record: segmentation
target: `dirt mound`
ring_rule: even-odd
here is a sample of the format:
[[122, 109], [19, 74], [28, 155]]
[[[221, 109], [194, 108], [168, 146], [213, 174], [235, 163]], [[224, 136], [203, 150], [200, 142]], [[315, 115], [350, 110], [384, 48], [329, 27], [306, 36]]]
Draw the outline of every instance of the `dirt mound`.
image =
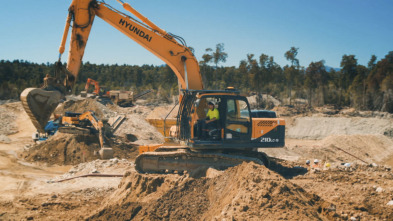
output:
[[[174, 105], [166, 105], [164, 106], [160, 106], [155, 108], [145, 117], [148, 119], [157, 119], [155, 118], [164, 119], [169, 114], [168, 118], [176, 118], [179, 109], [179, 105], [178, 104], [175, 108]], [[173, 111], [171, 112], [170, 112], [171, 110]], [[173, 110], [171, 109], [173, 108]]]
[[392, 119], [368, 118], [363, 118], [355, 117], [351, 118], [343, 117], [320, 117], [315, 116], [311, 117], [299, 117], [294, 119], [292, 125], [288, 125], [288, 129], [286, 135], [287, 138], [302, 139], [322, 139], [330, 135], [344, 135], [367, 134], [382, 134], [390, 128], [392, 128], [393, 123]]
[[386, 204], [392, 200], [393, 189], [391, 188], [393, 183], [393, 174], [390, 168], [379, 166], [354, 165], [348, 168], [344, 167], [334, 168], [313, 173], [308, 173], [305, 175], [297, 177], [291, 181], [313, 193], [316, 193], [325, 200], [336, 203], [336, 213], [340, 215], [338, 220], [393, 220], [393, 207]]
[[119, 190], [115, 192], [104, 208], [90, 218], [95, 219], [110, 219], [114, 220], [137, 219], [160, 220], [164, 219], [175, 220], [183, 219], [188, 220], [207, 220], [222, 219], [259, 220], [286, 219], [309, 220], [323, 220], [333, 215], [328, 208], [332, 205], [323, 201], [316, 195], [308, 193], [300, 187], [288, 181], [276, 173], [267, 169], [263, 166], [252, 163], [243, 163], [243, 164], [214, 175], [213, 178], [201, 178], [195, 179], [184, 176], [172, 175], [167, 176], [159, 175], [143, 175], [135, 173], [128, 173], [119, 186]]
[[[44, 142], [36, 145], [30, 148], [21, 155], [27, 161], [43, 162], [49, 165], [73, 165], [98, 159], [100, 158], [98, 152], [100, 148], [99, 142], [97, 137], [93, 135], [89, 136], [76, 135], [70, 134], [57, 133]], [[114, 151], [114, 157], [120, 158], [133, 159], [137, 156], [137, 149], [135, 145], [115, 144], [117, 143], [110, 145]]]
[[[382, 135], [337, 135], [335, 136], [330, 136], [324, 139], [321, 143], [322, 149], [328, 149], [327, 158], [333, 157], [338, 158], [336, 157], [342, 158], [342, 162], [362, 162], [359, 159], [371, 163], [381, 163], [386, 160], [389, 155], [393, 154], [393, 140], [390, 139]], [[355, 157], [359, 158], [358, 160]]]
[[[143, 175], [133, 171], [127, 172], [119, 185], [119, 189], [107, 200], [106, 205], [95, 214], [91, 216], [88, 220], [132, 220], [143, 208], [148, 207], [152, 203], [156, 201], [170, 189], [181, 184], [185, 181], [186, 177], [177, 175]], [[136, 220], [142, 220], [140, 218]]]
[[3, 136], [14, 134], [18, 132], [18, 126], [16, 122], [17, 117], [17, 113], [23, 111], [23, 106], [22, 108], [21, 102], [15, 102], [11, 103], [8, 103], [0, 105], [0, 135], [5, 135]]
[[157, 129], [146, 121], [142, 115], [134, 113], [135, 114], [127, 114], [126, 119], [115, 132], [114, 135], [120, 137], [124, 138], [125, 141], [140, 145], [160, 143], [163, 143], [164, 139], [163, 135], [157, 131]]
[[336, 164], [345, 163], [369, 164], [374, 163], [381, 165], [389, 165], [393, 166], [392, 162], [388, 162], [393, 157], [393, 140], [383, 135], [331, 135], [321, 140], [296, 140], [290, 139], [286, 140], [286, 146], [283, 148], [260, 148], [259, 150], [267, 154], [272, 157], [299, 162], [301, 162], [301, 166], [307, 160], [319, 159], [322, 163], [327, 162]]
[[63, 103], [59, 104], [54, 113], [57, 114], [64, 115], [65, 112], [68, 111], [72, 112], [81, 113], [88, 111], [93, 111], [97, 117], [101, 119], [103, 118], [107, 118], [112, 117], [116, 115], [110, 108], [102, 104], [96, 100], [91, 98], [86, 98], [88, 99], [78, 100], [69, 100]]

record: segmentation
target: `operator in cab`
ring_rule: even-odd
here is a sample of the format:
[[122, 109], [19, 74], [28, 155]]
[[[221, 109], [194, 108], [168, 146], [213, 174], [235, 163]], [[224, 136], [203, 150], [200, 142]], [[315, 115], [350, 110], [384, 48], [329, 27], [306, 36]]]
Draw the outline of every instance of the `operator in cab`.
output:
[[209, 102], [208, 105], [209, 110], [208, 111], [206, 115], [206, 119], [199, 120], [198, 125], [198, 137], [203, 140], [208, 138], [207, 137], [208, 131], [217, 128], [218, 124], [217, 125], [219, 118], [219, 112], [217, 108], [215, 108], [215, 106], [213, 102]]
[[217, 124], [217, 120], [219, 120], [219, 112], [217, 108], [215, 108], [215, 106], [213, 102], [209, 102], [208, 105], [209, 111], [208, 109], [206, 120], [205, 122], [208, 129], [209, 124], [215, 126], [212, 124]]

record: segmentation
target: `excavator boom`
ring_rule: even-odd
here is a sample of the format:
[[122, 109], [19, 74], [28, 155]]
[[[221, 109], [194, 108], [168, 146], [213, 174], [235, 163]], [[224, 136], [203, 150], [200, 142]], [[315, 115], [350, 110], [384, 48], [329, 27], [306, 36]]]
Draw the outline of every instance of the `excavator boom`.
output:
[[[73, 0], [70, 6], [62, 39], [59, 51], [59, 59], [56, 65], [56, 72], [54, 77], [48, 77], [52, 81], [47, 81], [42, 87], [33, 89], [29, 88], [22, 92], [21, 97], [22, 103], [38, 131], [44, 131], [44, 128], [52, 113], [62, 98], [71, 91], [76, 82], [91, 29], [96, 15], [155, 55], [165, 62], [174, 72], [178, 79], [179, 89], [203, 89], [202, 79], [200, 75], [198, 61], [182, 39], [177, 36], [172, 35], [161, 29], [129, 5], [129, 4], [119, 1], [124, 8], [142, 21], [140, 21], [115, 9], [104, 2], [93, 0]], [[71, 34], [70, 48], [66, 67], [62, 66], [60, 59], [65, 50], [65, 46], [70, 27], [72, 27]]]

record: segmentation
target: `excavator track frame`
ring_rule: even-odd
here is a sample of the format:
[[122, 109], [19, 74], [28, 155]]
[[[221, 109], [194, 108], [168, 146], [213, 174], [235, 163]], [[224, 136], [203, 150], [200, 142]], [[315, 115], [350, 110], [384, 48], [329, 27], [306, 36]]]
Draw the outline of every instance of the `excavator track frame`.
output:
[[62, 133], [63, 133], [79, 135], [92, 135], [92, 134], [91, 130], [87, 128], [83, 128], [70, 126], [64, 126], [66, 127], [61, 127], [57, 130]]
[[261, 152], [251, 151], [244, 152], [242, 151], [236, 152], [222, 153], [211, 151], [195, 151], [186, 146], [182, 147], [166, 147], [164, 146], [157, 149], [153, 152], [146, 152], [138, 156], [135, 161], [135, 167], [138, 172], [143, 173], [178, 173], [180, 174], [186, 171], [189, 173], [204, 168], [214, 168], [219, 170], [223, 170], [240, 164], [244, 162], [253, 162], [267, 167], [270, 165], [269, 160], [266, 154]]

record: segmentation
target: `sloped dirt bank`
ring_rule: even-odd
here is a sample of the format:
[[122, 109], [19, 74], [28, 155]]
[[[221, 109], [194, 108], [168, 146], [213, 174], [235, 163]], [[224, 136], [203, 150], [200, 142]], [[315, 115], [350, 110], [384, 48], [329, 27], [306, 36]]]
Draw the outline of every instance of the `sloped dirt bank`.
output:
[[286, 136], [287, 138], [298, 139], [322, 139], [328, 136], [333, 135], [346, 135], [365, 134], [382, 135], [393, 128], [393, 120], [389, 118], [366, 118], [354, 117], [350, 118], [346, 117], [322, 117], [314, 116], [312, 117], [298, 117], [294, 118], [292, 124], [288, 125], [288, 128]]
[[155, 220], [176, 220], [180, 219], [193, 220], [213, 220], [217, 219], [254, 220], [290, 219], [305, 220], [326, 220], [334, 216], [334, 212], [330, 211], [331, 204], [325, 201], [315, 194], [310, 194], [302, 188], [290, 182], [278, 174], [262, 166], [251, 163], [243, 163], [243, 164], [220, 173], [215, 174], [211, 179], [206, 177], [195, 179], [184, 176], [172, 175], [167, 176], [161, 175], [148, 175], [129, 173], [124, 177], [118, 189], [108, 201], [106, 206], [88, 219], [93, 220], [97, 219], [114, 220], [142, 219]]

